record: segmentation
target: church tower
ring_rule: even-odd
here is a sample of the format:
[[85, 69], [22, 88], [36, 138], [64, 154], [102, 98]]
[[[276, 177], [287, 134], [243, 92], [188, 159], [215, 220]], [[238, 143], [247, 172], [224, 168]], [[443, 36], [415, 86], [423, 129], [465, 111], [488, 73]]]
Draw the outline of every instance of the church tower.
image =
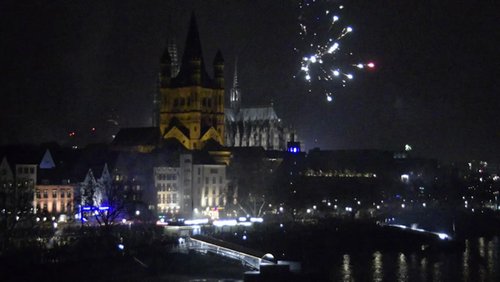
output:
[[230, 91], [230, 108], [233, 110], [234, 114], [238, 114], [239, 111], [241, 107], [241, 90], [240, 90], [238, 85], [237, 68], [237, 58], [235, 61], [235, 65], [233, 81], [233, 86]]
[[173, 65], [172, 48], [168, 45], [160, 61], [159, 88], [159, 125], [163, 139], [176, 139], [186, 148], [190, 150], [202, 149], [207, 141], [212, 140], [224, 146], [224, 62], [221, 52], [217, 52], [213, 62], [214, 78], [212, 79], [206, 72], [196, 20], [193, 12], [191, 18], [181, 63], [177, 74]]

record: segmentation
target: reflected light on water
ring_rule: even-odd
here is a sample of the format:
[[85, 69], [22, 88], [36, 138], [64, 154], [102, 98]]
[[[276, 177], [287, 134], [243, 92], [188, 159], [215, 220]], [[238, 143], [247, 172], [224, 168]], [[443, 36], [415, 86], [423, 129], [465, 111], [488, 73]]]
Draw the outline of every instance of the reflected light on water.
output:
[[350, 257], [348, 254], [344, 254], [343, 257], [343, 261], [341, 270], [342, 280], [343, 281], [351, 281], [353, 280], [351, 266]]
[[470, 242], [469, 240], [465, 240], [465, 247], [463, 255], [462, 274], [465, 282], [469, 280], [469, 269], [470, 251]]
[[480, 237], [478, 240], [479, 246], [478, 245], [479, 251], [479, 253], [482, 259], [483, 258], [485, 257], [485, 246], [484, 237]]
[[463, 248], [459, 250], [432, 252], [410, 252], [404, 253], [400, 252], [380, 251], [351, 254], [340, 253], [336, 255], [335, 264], [330, 281], [376, 281], [380, 282], [409, 281], [432, 282], [430, 281], [449, 282], [462, 281], [466, 282], [485, 281], [500, 281], [500, 237], [496, 236], [492, 238], [477, 238], [465, 240]]
[[442, 268], [443, 263], [441, 262], [437, 262], [433, 264], [433, 273], [432, 281], [443, 281]]
[[[485, 248], [486, 248], [484, 237], [480, 237], [478, 240], [478, 248], [480, 257], [482, 262], [484, 262], [486, 252]], [[487, 275], [487, 270], [484, 264], [485, 263], [480, 263], [479, 266], [479, 275], [480, 281], [485, 281], [485, 279]]]
[[407, 281], [408, 279], [408, 269], [407, 265], [406, 256], [402, 253], [399, 254], [398, 263], [398, 281], [402, 281], [400, 282]]
[[372, 266], [373, 280], [374, 281], [383, 281], [383, 270], [382, 253], [381, 253], [378, 251], [373, 254]]
[[421, 281], [426, 281], [427, 273], [428, 259], [424, 257], [424, 258], [421, 259], [420, 271]]
[[487, 256], [487, 264], [488, 272], [490, 275], [494, 273], [496, 269], [494, 265], [494, 250], [495, 252], [494, 244], [493, 240], [490, 240], [487, 245], [488, 246], [487, 250], [488, 255]]

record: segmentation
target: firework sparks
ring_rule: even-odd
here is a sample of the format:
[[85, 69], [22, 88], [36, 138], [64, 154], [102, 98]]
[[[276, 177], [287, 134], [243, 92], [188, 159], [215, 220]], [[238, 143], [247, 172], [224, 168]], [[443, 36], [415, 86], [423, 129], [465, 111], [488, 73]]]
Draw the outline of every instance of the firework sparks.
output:
[[322, 90], [328, 102], [333, 102], [333, 92], [345, 86], [355, 78], [353, 73], [360, 70], [375, 68], [374, 62], [365, 63], [361, 62], [353, 63], [353, 53], [344, 46], [343, 42], [354, 30], [352, 26], [346, 25], [340, 15], [340, 11], [344, 9], [344, 6], [337, 3], [340, 1], [316, 0], [303, 0], [299, 5], [301, 12], [299, 19], [299, 34], [304, 43], [305, 48], [300, 50], [296, 47], [296, 51], [302, 54], [300, 74], [310, 85], [309, 92], [312, 92], [312, 83]]

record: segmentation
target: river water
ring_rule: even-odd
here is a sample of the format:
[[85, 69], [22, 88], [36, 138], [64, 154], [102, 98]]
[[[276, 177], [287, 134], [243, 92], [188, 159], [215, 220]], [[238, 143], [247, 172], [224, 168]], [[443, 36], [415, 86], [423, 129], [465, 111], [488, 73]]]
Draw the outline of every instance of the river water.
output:
[[464, 250], [449, 252], [438, 252], [425, 254], [414, 252], [405, 253], [401, 252], [378, 251], [362, 253], [362, 252], [335, 254], [320, 262], [330, 267], [323, 268], [322, 275], [326, 280], [333, 281], [419, 281], [423, 282], [432, 281], [500, 281], [500, 263], [499, 258], [500, 252], [499, 237], [485, 238], [466, 239]]

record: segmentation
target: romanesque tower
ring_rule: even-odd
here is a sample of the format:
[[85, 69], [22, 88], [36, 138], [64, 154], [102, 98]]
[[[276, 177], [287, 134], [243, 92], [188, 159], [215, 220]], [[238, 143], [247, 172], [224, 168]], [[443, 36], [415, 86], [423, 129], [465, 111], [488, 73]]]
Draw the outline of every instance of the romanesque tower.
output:
[[224, 146], [224, 63], [222, 54], [218, 51], [213, 62], [214, 79], [210, 77], [206, 72], [196, 20], [193, 13], [191, 18], [182, 59], [178, 73], [173, 73], [172, 66], [172, 59], [167, 46], [160, 62], [161, 67], [160, 72], [158, 117], [160, 130], [164, 139], [176, 139], [186, 148], [190, 150], [202, 149], [207, 141], [212, 140]]

